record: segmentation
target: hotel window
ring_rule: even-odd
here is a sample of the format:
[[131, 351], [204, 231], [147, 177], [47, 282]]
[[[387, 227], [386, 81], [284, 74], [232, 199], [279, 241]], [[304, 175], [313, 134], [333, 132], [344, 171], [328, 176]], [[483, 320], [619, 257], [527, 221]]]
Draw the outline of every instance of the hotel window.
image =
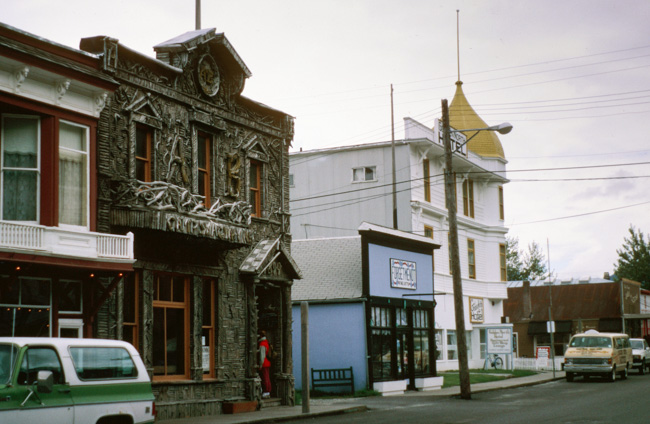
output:
[[454, 360], [458, 359], [457, 352], [458, 352], [457, 347], [457, 338], [455, 330], [447, 330], [447, 360]]
[[353, 168], [353, 182], [376, 181], [376, 169], [373, 165], [372, 167], [363, 167]]
[[59, 127], [59, 224], [88, 227], [89, 205], [89, 189], [88, 185], [89, 173], [88, 132], [88, 127], [61, 121]]
[[40, 118], [32, 116], [10, 115], [3, 115], [1, 125], [2, 163], [2, 219], [10, 221], [37, 222], [39, 218], [40, 178]]
[[161, 274], [155, 276], [153, 304], [154, 313], [153, 320], [153, 353], [154, 379], [158, 380], [171, 379], [189, 379], [189, 347], [190, 343], [189, 308], [189, 278], [181, 276], [174, 276]]
[[215, 378], [215, 368], [214, 364], [215, 356], [215, 327], [215, 313], [216, 281], [211, 279], [207, 279], [203, 281], [203, 290], [202, 305], [203, 309], [202, 330], [202, 344], [203, 366], [203, 374], [204, 378]]
[[498, 186], [499, 206], [499, 218], [500, 220], [504, 220], [504, 197], [503, 188], [501, 185], [499, 188]]
[[249, 202], [251, 205], [251, 215], [257, 217], [262, 217], [262, 203], [263, 199], [262, 186], [262, 163], [251, 159], [249, 169]]
[[430, 202], [431, 201], [430, 178], [430, 167], [429, 160], [427, 159], [423, 159], [423, 171], [424, 193], [424, 198], [426, 202]]
[[464, 215], [474, 218], [474, 190], [473, 181], [470, 179], [466, 179], [463, 183], [463, 211]]
[[450, 234], [448, 233], [448, 250], [449, 268], [449, 274], [451, 275], [453, 274], [452, 259], [452, 252], [450, 240]]
[[139, 332], [139, 284], [141, 276], [140, 273], [136, 273], [124, 279], [123, 286], [123, 331], [122, 339], [130, 343], [138, 349], [139, 347], [139, 340], [138, 336]]
[[198, 168], [198, 194], [204, 197], [204, 206], [209, 209], [211, 206], [211, 171], [211, 154], [212, 140], [210, 136], [204, 133], [199, 133], [198, 136], [197, 150]]
[[476, 269], [475, 246], [475, 241], [471, 239], [467, 239], [468, 255], [468, 264], [469, 278], [474, 279], [476, 278]]
[[506, 257], [507, 259], [506, 250], [506, 245], [504, 244], [499, 244], [500, 264], [500, 269], [501, 281], [507, 281], [507, 269], [506, 262], [507, 264]]
[[371, 347], [370, 351], [372, 370], [372, 377], [374, 381], [391, 380], [393, 375], [392, 368], [392, 360], [393, 330], [392, 317], [390, 308], [374, 306], [371, 309]]
[[136, 179], [142, 182], [152, 182], [151, 163], [152, 130], [142, 126], [137, 126], [136, 129], [135, 157], [136, 161]]

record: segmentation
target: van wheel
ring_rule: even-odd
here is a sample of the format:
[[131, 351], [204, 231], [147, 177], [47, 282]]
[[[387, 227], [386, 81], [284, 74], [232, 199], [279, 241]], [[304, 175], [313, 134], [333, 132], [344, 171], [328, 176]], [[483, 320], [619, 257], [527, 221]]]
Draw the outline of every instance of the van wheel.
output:
[[571, 372], [567, 372], [566, 374], [566, 378], [567, 382], [573, 382], [574, 380], [574, 374]]
[[623, 380], [627, 379], [628, 375], [628, 365], [626, 365], [626, 366], [622, 372], [621, 373], [621, 379]]
[[615, 368], [613, 368], [608, 378], [608, 381], [613, 382], [615, 381], [616, 377], [616, 372]]
[[643, 375], [646, 373], [646, 367], [645, 358], [642, 362], [641, 367], [639, 368], [639, 372], [642, 376]]

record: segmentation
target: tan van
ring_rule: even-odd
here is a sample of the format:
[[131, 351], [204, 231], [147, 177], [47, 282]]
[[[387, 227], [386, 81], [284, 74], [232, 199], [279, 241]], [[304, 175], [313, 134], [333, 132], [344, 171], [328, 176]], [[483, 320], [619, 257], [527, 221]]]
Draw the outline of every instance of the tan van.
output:
[[568, 348], [565, 353], [565, 363], [566, 381], [571, 382], [577, 376], [602, 376], [613, 382], [616, 378], [617, 372], [623, 379], [627, 378], [628, 372], [633, 363], [632, 351], [628, 335], [619, 333], [602, 333], [594, 330], [590, 330], [584, 333], [574, 335], [570, 340]]

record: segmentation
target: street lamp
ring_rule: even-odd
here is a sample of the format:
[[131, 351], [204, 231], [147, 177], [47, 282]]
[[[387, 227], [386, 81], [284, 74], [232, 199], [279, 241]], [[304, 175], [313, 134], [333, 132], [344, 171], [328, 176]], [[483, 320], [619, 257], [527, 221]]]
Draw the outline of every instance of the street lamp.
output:
[[461, 394], [461, 398], [469, 400], [471, 396], [465, 327], [463, 297], [459, 253], [456, 209], [457, 205], [454, 196], [452, 161], [452, 153], [450, 137], [450, 133], [476, 131], [473, 135], [463, 143], [456, 148], [458, 149], [469, 142], [476, 135], [482, 131], [496, 131], [503, 135], [509, 133], [513, 127], [509, 123], [505, 123], [485, 128], [458, 130], [451, 130], [449, 124], [449, 113], [447, 99], [442, 99], [442, 126], [445, 154], [445, 183], [449, 225], [449, 246], [451, 254], [451, 260], [455, 314], [459, 369], [459, 375]]

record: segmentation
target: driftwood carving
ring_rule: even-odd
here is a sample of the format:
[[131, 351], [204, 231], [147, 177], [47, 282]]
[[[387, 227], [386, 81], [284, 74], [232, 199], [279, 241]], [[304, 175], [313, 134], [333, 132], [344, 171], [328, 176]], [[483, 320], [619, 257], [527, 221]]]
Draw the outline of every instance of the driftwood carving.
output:
[[205, 208], [203, 196], [192, 194], [188, 189], [169, 183], [160, 181], [150, 182], [143, 182], [136, 180], [121, 181], [115, 192], [116, 204], [120, 206], [142, 206], [157, 210], [168, 210], [199, 217], [223, 220], [238, 224], [251, 225], [251, 205], [243, 200], [232, 203], [222, 203], [220, 198], [209, 208]]

